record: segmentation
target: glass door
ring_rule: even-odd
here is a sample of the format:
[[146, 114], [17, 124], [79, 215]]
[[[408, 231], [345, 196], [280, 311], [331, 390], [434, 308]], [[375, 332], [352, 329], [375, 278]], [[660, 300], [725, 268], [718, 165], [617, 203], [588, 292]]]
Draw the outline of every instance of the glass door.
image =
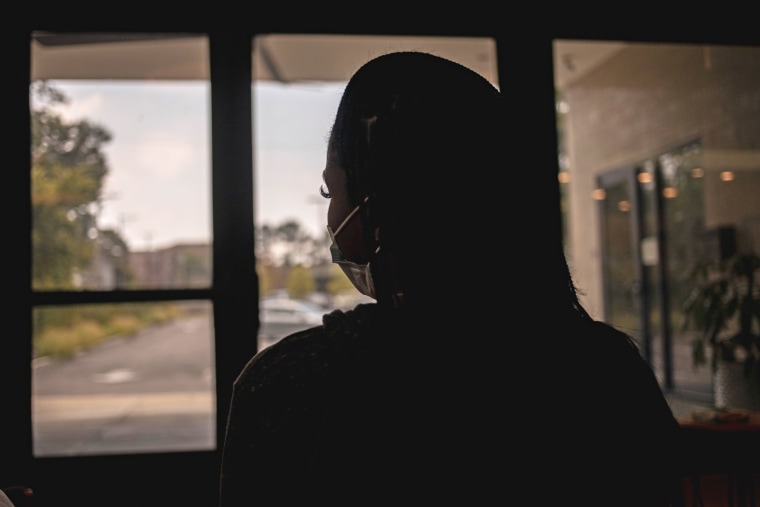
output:
[[703, 229], [702, 151], [698, 141], [674, 148], [634, 166], [604, 173], [597, 178], [597, 187], [594, 194], [599, 204], [601, 259], [603, 286], [603, 320], [631, 334], [665, 388], [688, 391], [693, 395], [709, 393], [711, 384], [709, 375], [692, 367], [690, 334], [681, 330], [682, 316], [681, 306], [689, 289], [683, 277], [696, 258]]
[[600, 208], [601, 244], [604, 305], [604, 320], [632, 335], [643, 352], [647, 351], [648, 328], [646, 319], [641, 317], [647, 313], [644, 308], [645, 280], [643, 276], [641, 254], [636, 247], [641, 241], [640, 203], [637, 195], [636, 176], [636, 168], [627, 168], [604, 174], [598, 178], [598, 186], [595, 192]]

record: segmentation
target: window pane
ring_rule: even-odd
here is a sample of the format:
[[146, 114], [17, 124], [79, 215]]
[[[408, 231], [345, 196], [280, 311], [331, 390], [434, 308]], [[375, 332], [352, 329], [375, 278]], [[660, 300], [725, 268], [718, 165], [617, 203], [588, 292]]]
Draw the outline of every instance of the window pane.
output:
[[33, 79], [30, 93], [32, 116], [33, 287], [38, 290], [93, 290], [210, 287], [211, 281], [209, 110], [209, 85], [205, 70], [207, 46], [204, 38], [139, 40], [102, 43], [73, 44], [77, 34], [65, 34], [51, 40], [49, 34], [32, 40]]
[[34, 456], [93, 455], [100, 454], [206, 450], [215, 448], [215, 397], [211, 305], [207, 302], [178, 301], [162, 303], [91, 305], [37, 308], [34, 312], [33, 407]]
[[[321, 323], [319, 315], [335, 308], [349, 308], [370, 300], [356, 291], [338, 266], [330, 262], [329, 239], [326, 230], [327, 200], [319, 195], [326, 155], [328, 136], [345, 84], [354, 71], [371, 58], [393, 51], [414, 50], [430, 52], [462, 63], [497, 84], [495, 42], [488, 38], [348, 36], [320, 35], [267, 35], [254, 38], [253, 82], [255, 189], [255, 214], [257, 265], [262, 295], [260, 349], [294, 331]], [[321, 309], [314, 310], [304, 303], [317, 303]]]
[[[211, 286], [211, 272], [208, 45], [205, 37], [152, 34], [66, 34], [34, 33], [32, 40], [32, 81], [30, 91], [32, 115], [32, 211], [33, 289], [38, 290], [86, 290], [199, 288]], [[34, 454], [38, 456], [203, 450], [215, 448], [215, 421], [212, 314], [210, 302], [175, 301], [162, 303], [49, 306], [34, 308], [33, 403]]]
[[[691, 349], [701, 330], [691, 326], [685, 328], [683, 307], [693, 286], [684, 276], [695, 263], [736, 252], [760, 252], [760, 73], [760, 47], [623, 43], [561, 40], [555, 42], [555, 78], [560, 146], [560, 175], [567, 232], [565, 242], [573, 271], [587, 306], [597, 319], [611, 319], [623, 299], [610, 299], [602, 289], [607, 283], [601, 266], [618, 265], [631, 274], [628, 309], [638, 315], [624, 328], [642, 343], [650, 345], [652, 365], [665, 386], [683, 398], [712, 403], [714, 378], [709, 361], [711, 351], [707, 349], [707, 363], [699, 364]], [[632, 210], [625, 226], [631, 233], [615, 248], [604, 248], [600, 241], [605, 206], [597, 207], [596, 200], [614, 198], [595, 186], [595, 182], [619, 170], [637, 168], [638, 192], [631, 192]], [[717, 234], [727, 229], [734, 231], [730, 236]], [[729, 326], [723, 332], [730, 335], [736, 329]], [[717, 238], [722, 238], [719, 245], [708, 245]]]

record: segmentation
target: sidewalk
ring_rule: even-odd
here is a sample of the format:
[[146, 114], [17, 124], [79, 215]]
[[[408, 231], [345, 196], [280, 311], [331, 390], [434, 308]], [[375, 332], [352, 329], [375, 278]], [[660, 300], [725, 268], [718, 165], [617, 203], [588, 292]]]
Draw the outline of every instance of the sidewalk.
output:
[[34, 454], [39, 457], [91, 454], [213, 450], [216, 444], [214, 401], [210, 392], [177, 392], [169, 393], [102, 395], [38, 396], [34, 398], [33, 412], [34, 434]]

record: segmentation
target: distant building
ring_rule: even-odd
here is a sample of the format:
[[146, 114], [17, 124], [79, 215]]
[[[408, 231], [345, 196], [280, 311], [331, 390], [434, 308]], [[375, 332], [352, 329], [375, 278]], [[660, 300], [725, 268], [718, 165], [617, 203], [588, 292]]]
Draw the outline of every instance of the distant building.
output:
[[199, 244], [180, 244], [159, 250], [130, 252], [128, 264], [133, 278], [131, 284], [132, 288], [158, 289], [177, 288], [203, 288], [211, 286], [212, 278], [211, 245], [204, 243]]

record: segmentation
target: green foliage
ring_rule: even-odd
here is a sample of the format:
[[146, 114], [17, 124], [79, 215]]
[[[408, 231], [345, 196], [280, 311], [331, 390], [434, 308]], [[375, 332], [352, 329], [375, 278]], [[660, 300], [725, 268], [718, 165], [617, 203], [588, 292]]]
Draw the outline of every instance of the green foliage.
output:
[[351, 282], [337, 264], [332, 264], [330, 267], [330, 278], [327, 284], [327, 290], [330, 294], [334, 295], [356, 290]]
[[129, 267], [128, 258], [129, 248], [122, 236], [117, 232], [111, 229], [99, 229], [99, 243], [101, 251], [107, 254], [110, 258], [114, 270], [115, 286], [121, 288], [129, 288], [134, 280], [134, 276]]
[[682, 329], [694, 328], [698, 333], [693, 343], [692, 356], [694, 366], [706, 365], [708, 347], [712, 352], [712, 366], [714, 370], [718, 359], [744, 362], [747, 374], [760, 362], [760, 256], [750, 253], [737, 255], [719, 262], [702, 262], [695, 264], [687, 274], [687, 278], [692, 288], [683, 306], [684, 318]]
[[262, 262], [257, 257], [256, 264], [256, 270], [258, 278], [259, 292], [261, 295], [266, 294], [273, 289], [273, 278], [270, 272], [272, 268], [271, 266]]
[[73, 327], [51, 327], [47, 328], [35, 338], [34, 348], [36, 357], [47, 356], [59, 358], [70, 358], [80, 351], [86, 350], [100, 343], [106, 338], [107, 334], [101, 325], [92, 321], [83, 321]]
[[[33, 284], [35, 289], [61, 289], [72, 288], [72, 274], [89, 266], [93, 255], [94, 244], [87, 236], [86, 224], [90, 221], [86, 211], [87, 197], [84, 197], [91, 182], [79, 177], [79, 168], [65, 168], [58, 165], [47, 168], [32, 166], [32, 213], [33, 227], [32, 231], [33, 253]], [[76, 186], [86, 187], [77, 191]], [[79, 206], [85, 207], [81, 212]]]
[[34, 328], [33, 343], [35, 356], [48, 356], [60, 358], [68, 358], [79, 352], [93, 347], [112, 337], [133, 336], [146, 326], [160, 324], [182, 316], [182, 311], [178, 305], [171, 303], [141, 303], [143, 304], [91, 305], [37, 308], [34, 313]]
[[298, 265], [291, 268], [287, 281], [287, 290], [290, 297], [296, 299], [308, 299], [308, 297], [316, 288], [316, 283], [312, 270], [302, 265]]
[[300, 264], [308, 266], [317, 266], [329, 260], [328, 240], [326, 230], [322, 237], [313, 237], [299, 222], [292, 220], [287, 220], [275, 226], [264, 224], [256, 227], [256, 257], [263, 265], [278, 266], [296, 266]]
[[[84, 120], [68, 122], [54, 109], [68, 101], [65, 95], [45, 82], [41, 81], [31, 84], [32, 106], [31, 119], [32, 141], [31, 151], [32, 155], [31, 181], [32, 193], [32, 258], [33, 287], [38, 290], [67, 289], [75, 288], [75, 275], [90, 268], [97, 244], [94, 240], [102, 234], [97, 227], [97, 215], [100, 209], [104, 179], [108, 171], [103, 145], [111, 140], [111, 134], [104, 128]], [[110, 231], [109, 244], [119, 243], [121, 248], [113, 251], [124, 255], [116, 267], [123, 272], [116, 275], [123, 283], [130, 278], [126, 270], [126, 244], [114, 231]]]
[[256, 268], [259, 279], [259, 291], [261, 295], [285, 289], [291, 297], [301, 298], [310, 294], [318, 288], [314, 269], [329, 262], [329, 252], [326, 231], [322, 237], [315, 238], [296, 221], [288, 220], [276, 226], [265, 224], [256, 227]]
[[143, 325], [143, 323], [137, 315], [126, 314], [122, 314], [114, 317], [108, 322], [106, 330], [109, 335], [131, 336], [136, 334], [140, 330]]

